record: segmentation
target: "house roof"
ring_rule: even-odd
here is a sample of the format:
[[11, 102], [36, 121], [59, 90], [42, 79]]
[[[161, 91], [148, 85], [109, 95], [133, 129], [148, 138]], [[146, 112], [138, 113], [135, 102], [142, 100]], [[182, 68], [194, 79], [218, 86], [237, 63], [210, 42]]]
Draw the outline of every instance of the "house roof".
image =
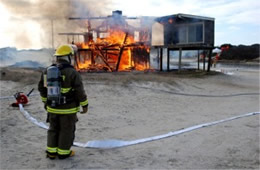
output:
[[171, 15], [159, 17], [155, 19], [158, 22], [168, 21], [170, 18], [181, 19], [190, 19], [205, 20], [213, 21], [216, 19], [214, 18], [209, 17], [201, 16], [186, 14], [179, 13], [177, 14]]

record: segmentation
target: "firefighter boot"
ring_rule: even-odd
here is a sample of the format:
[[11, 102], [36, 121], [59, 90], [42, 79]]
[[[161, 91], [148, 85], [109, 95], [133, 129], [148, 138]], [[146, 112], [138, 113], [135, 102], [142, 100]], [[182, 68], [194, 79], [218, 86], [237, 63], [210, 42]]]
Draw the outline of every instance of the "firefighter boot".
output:
[[75, 151], [71, 150], [70, 153], [71, 154], [63, 155], [58, 154], [59, 159], [65, 159], [69, 157], [73, 157], [75, 155]]
[[50, 158], [52, 160], [56, 158], [57, 154], [58, 153], [51, 153], [47, 151], [46, 152], [46, 158]]

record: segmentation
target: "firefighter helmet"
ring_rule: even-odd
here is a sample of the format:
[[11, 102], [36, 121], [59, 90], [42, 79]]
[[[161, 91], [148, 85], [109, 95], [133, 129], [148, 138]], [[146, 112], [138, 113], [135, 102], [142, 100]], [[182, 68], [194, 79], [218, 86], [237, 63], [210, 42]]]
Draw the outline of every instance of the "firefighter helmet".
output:
[[74, 50], [72, 46], [70, 45], [64, 44], [66, 45], [62, 45], [58, 47], [54, 55], [54, 56], [58, 57], [61, 56], [65, 56], [74, 55]]

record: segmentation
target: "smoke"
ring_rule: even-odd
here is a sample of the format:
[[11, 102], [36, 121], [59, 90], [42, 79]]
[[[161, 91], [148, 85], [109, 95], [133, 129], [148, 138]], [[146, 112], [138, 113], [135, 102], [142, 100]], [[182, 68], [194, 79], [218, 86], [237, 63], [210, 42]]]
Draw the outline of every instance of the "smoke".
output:
[[61, 18], [66, 16], [66, 11], [68, 11], [69, 6], [65, 2], [67, 1], [63, 0], [51, 0], [53, 1], [47, 0], [44, 1], [40, 0], [3, 0], [2, 2], [15, 17], [18, 18], [38, 19], [43, 18], [50, 18], [54, 17]]
[[6, 28], [4, 32], [6, 37], [10, 38], [14, 45], [18, 48], [47, 48], [52, 47], [52, 34], [53, 32], [54, 44], [54, 48], [55, 48], [62, 43], [68, 42], [65, 36], [59, 36], [58, 33], [65, 32], [85, 32], [87, 27], [85, 22], [81, 20], [68, 20], [69, 17], [81, 17], [102, 16], [106, 16], [110, 14], [112, 10], [114, 0], [98, 0], [100, 1], [92, 0], [1, 0], [1, 4], [7, 9], [11, 16], [8, 21], [8, 26], [4, 27]]

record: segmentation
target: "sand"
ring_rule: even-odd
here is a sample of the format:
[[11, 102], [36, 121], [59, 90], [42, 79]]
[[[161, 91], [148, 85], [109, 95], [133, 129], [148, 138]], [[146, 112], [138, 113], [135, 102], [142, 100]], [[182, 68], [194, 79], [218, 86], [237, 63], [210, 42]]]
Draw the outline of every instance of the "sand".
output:
[[[162, 134], [199, 124], [223, 119], [251, 112], [259, 111], [259, 95], [243, 95], [224, 97], [202, 97], [195, 94], [214, 95], [219, 95], [253, 93], [259, 93], [259, 69], [233, 69], [225, 68], [225, 73], [232, 70], [232, 75], [220, 73], [185, 72], [181, 74], [175, 72], [165, 73], [158, 73], [154, 72], [146, 73], [133, 72], [129, 73], [86, 73], [82, 74], [85, 89], [89, 99], [89, 114], [78, 114], [79, 121], [77, 124], [76, 137], [75, 141], [82, 142], [93, 140], [118, 139], [123, 140], [133, 140]], [[125, 147], [113, 149], [97, 149], [72, 147], [76, 152], [76, 156], [63, 160], [50, 160], [45, 157], [45, 151], [47, 134], [45, 130], [36, 126], [24, 118], [18, 109], [9, 106], [15, 99], [1, 99], [1, 106], [1, 161], [0, 169], [260, 169], [260, 157], [259, 136], [260, 128], [259, 115], [239, 119], [156, 141]], [[10, 96], [19, 91], [28, 92], [33, 88], [37, 89], [37, 84], [40, 74], [40, 70], [7, 68], [2, 68], [1, 73], [1, 96]], [[38, 94], [29, 98], [29, 104], [24, 108], [40, 121], [45, 121], [46, 113]], [[183, 93], [185, 95], [177, 95]]]

